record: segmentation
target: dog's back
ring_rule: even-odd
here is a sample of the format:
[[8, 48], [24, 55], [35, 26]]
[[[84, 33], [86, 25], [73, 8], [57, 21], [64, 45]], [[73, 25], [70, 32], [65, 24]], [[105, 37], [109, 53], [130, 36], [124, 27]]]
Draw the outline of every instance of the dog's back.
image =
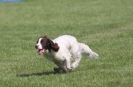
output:
[[76, 45], [78, 43], [75, 37], [74, 37], [70, 35], [64, 35], [59, 37], [58, 37], [52, 41], [56, 42], [54, 43], [58, 43], [59, 46], [65, 48], [66, 47], [68, 49], [72, 49], [70, 48], [74, 46], [72, 45]]

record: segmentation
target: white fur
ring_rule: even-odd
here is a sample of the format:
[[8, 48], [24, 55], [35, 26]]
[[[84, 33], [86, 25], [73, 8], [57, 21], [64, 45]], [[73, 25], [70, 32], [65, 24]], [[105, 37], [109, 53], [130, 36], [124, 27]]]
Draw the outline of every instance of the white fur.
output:
[[41, 44], [42, 37], [41, 39], [40, 37], [37, 44], [36, 44], [38, 48], [39, 49], [43, 49], [43, 48]]
[[66, 67], [68, 71], [69, 70], [72, 70], [76, 68], [76, 66], [77, 68], [80, 62], [81, 58], [81, 57], [83, 53], [88, 55], [88, 57], [93, 58], [98, 58], [98, 54], [91, 50], [88, 45], [87, 45], [83, 43], [78, 42], [76, 38], [72, 36], [68, 35], [65, 35], [61, 36], [53, 40], [53, 42], [58, 44], [59, 48], [58, 52], [53, 51], [49, 54], [51, 55], [55, 58], [53, 59], [59, 62], [66, 60], [64, 61], [66, 61], [65, 64], [61, 65], [56, 64], [60, 67]]

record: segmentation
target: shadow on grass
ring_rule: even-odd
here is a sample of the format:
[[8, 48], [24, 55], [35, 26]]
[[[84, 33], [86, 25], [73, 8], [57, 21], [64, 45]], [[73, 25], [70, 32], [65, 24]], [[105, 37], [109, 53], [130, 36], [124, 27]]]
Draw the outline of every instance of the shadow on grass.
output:
[[36, 76], [40, 76], [47, 75], [58, 74], [60, 73], [56, 73], [53, 71], [48, 71], [44, 72], [40, 72], [28, 73], [22, 73], [15, 75], [18, 77], [23, 77]]

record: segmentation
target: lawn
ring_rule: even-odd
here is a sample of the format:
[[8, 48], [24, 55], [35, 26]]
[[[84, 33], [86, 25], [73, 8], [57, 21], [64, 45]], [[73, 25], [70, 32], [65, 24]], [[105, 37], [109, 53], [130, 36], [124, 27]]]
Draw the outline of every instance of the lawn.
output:
[[[0, 87], [132, 87], [133, 85], [133, 0], [25, 0], [24, 2], [18, 3], [0, 3], [0, 65]], [[39, 36], [48, 35], [51, 39], [64, 34], [69, 34], [75, 36], [78, 40], [87, 44], [96, 52], [101, 56], [98, 60], [93, 60], [89, 59], [84, 55], [79, 67], [74, 71], [70, 73], [64, 74], [53, 74], [53, 67], [55, 66], [51, 61], [47, 60], [45, 56], [43, 57], [38, 55], [34, 47], [36, 41]]]

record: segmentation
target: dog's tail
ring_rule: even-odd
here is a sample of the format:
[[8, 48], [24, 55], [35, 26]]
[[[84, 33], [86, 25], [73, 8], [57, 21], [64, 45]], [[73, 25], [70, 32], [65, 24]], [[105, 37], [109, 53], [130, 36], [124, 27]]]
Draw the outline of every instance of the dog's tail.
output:
[[92, 59], [96, 59], [100, 56], [98, 54], [90, 49], [89, 46], [83, 43], [79, 43], [79, 46], [82, 53], [87, 55], [90, 56], [88, 57]]

